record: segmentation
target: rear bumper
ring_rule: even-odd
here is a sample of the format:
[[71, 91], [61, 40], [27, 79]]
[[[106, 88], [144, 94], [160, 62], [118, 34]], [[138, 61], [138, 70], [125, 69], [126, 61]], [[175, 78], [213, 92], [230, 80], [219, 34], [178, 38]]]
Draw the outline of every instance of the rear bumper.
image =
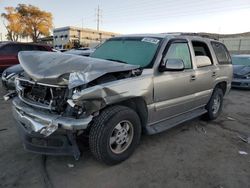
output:
[[232, 87], [237, 88], [241, 88], [250, 89], [250, 79], [233, 79], [232, 83]]

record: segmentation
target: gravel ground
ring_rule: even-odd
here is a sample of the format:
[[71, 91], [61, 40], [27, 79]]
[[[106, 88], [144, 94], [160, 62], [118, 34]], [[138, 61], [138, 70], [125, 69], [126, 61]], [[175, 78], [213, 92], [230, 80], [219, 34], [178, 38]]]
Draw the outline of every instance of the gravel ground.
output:
[[[238, 90], [232, 90], [225, 100], [223, 112], [219, 118], [212, 122], [208, 122], [198, 119], [190, 121], [163, 133], [151, 136], [144, 135], [139, 146], [133, 155], [127, 161], [115, 166], [107, 166], [95, 160], [86, 146], [84, 148], [83, 155], [79, 161], [75, 161], [72, 157], [45, 157], [24, 151], [15, 127], [15, 123], [11, 114], [10, 102], [4, 102], [2, 98], [4, 91], [0, 88], [0, 178], [0, 187], [56, 187], [60, 188], [65, 187], [105, 187], [109, 188], [116, 187], [182, 187], [223, 188], [250, 187], [250, 144], [245, 143], [239, 139], [238, 135], [243, 134], [250, 134], [250, 91]], [[245, 151], [249, 155], [240, 155], [238, 151]]]

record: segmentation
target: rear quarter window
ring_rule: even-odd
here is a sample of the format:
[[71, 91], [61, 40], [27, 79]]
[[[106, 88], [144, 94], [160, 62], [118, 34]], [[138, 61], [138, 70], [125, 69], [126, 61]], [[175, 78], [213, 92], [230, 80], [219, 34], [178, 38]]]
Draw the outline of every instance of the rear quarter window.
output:
[[217, 60], [219, 64], [230, 64], [232, 63], [230, 55], [226, 48], [223, 44], [215, 42], [211, 42], [212, 47], [215, 53]]
[[22, 49], [20, 45], [16, 44], [8, 44], [4, 46], [3, 46], [0, 51], [0, 54], [3, 55], [17, 55], [19, 51], [23, 50]]

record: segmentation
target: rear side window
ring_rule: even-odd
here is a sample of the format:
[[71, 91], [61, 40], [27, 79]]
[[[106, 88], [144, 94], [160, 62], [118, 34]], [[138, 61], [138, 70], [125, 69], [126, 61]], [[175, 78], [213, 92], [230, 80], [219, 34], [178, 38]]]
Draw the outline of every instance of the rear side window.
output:
[[213, 62], [211, 54], [209, 49], [206, 43], [198, 41], [192, 41], [193, 48], [194, 50], [195, 56], [206, 56], [211, 60], [209, 61]]
[[37, 46], [37, 50], [42, 51], [48, 51], [48, 49], [42, 46]]
[[223, 44], [215, 42], [211, 42], [211, 44], [215, 53], [216, 56], [219, 64], [231, 64], [231, 59], [229, 54], [226, 48]]
[[22, 50], [20, 45], [16, 44], [8, 44], [10, 45], [6, 45], [1, 48], [0, 53], [2, 55], [17, 55], [19, 51], [20, 51]]
[[23, 51], [33, 51], [34, 49], [32, 45], [23, 45], [22, 48]]
[[47, 51], [47, 49], [46, 48], [42, 46], [30, 45], [23, 45], [22, 48], [23, 51]]

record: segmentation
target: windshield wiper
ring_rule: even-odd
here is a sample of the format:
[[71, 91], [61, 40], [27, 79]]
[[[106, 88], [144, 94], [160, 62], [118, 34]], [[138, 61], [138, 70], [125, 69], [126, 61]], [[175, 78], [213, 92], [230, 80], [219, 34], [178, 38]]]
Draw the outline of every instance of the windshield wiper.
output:
[[127, 64], [127, 62], [119, 60], [113, 59], [107, 59], [105, 60], [113, 61], [121, 63], [123, 63]]

